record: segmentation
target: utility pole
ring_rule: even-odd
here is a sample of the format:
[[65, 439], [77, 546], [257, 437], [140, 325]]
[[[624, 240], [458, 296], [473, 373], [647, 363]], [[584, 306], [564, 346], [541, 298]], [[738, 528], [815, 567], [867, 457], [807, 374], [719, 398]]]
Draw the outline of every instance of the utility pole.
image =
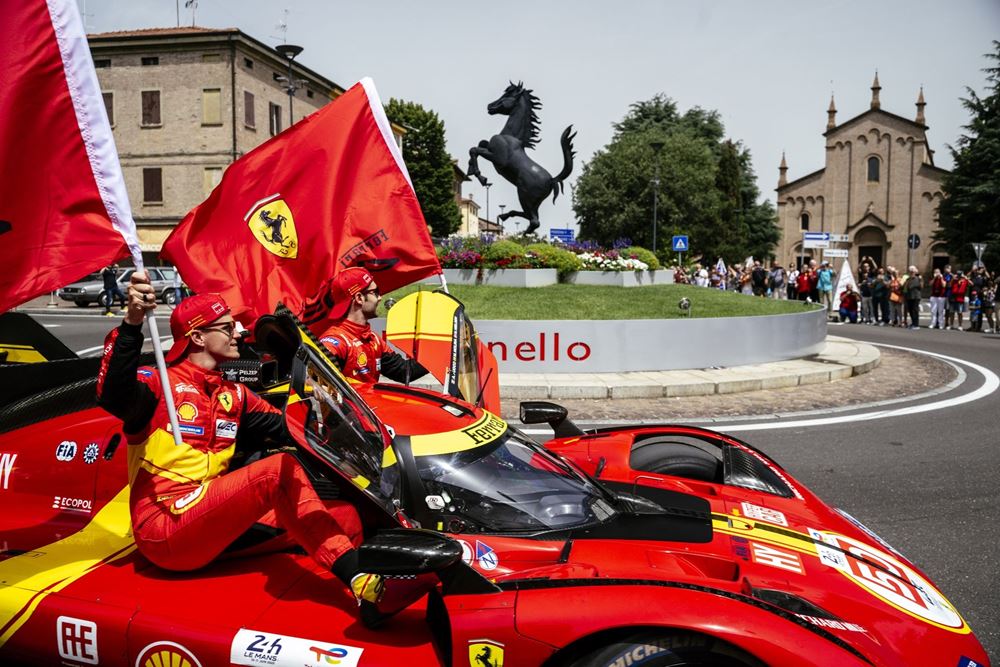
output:
[[284, 43], [275, 47], [276, 51], [287, 59], [288, 67], [287, 76], [277, 78], [280, 82], [284, 84], [289, 97], [289, 117], [288, 122], [289, 128], [294, 122], [292, 113], [293, 111], [293, 105], [294, 93], [299, 88], [298, 81], [294, 78], [292, 69], [294, 58], [303, 51], [303, 47], [296, 45]]
[[659, 158], [660, 152], [664, 146], [664, 142], [659, 140], [654, 140], [648, 143], [654, 152], [654, 178], [652, 182], [653, 186], [653, 215], [652, 238], [652, 251], [655, 257], [657, 250], [658, 203], [658, 191], [660, 183], [659, 172]]

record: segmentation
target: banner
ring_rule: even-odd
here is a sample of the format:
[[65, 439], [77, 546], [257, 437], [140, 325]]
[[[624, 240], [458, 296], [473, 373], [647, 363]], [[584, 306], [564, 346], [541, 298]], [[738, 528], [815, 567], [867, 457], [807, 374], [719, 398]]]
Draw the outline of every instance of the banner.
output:
[[0, 312], [74, 281], [127, 255], [129, 250], [141, 260], [132, 215], [108, 119], [75, 0], [22, 0], [0, 3], [0, 69], [4, 74], [0, 95], [0, 153], [4, 166], [0, 187], [0, 252], [3, 263], [3, 278], [0, 284]]
[[329, 280], [342, 269], [360, 265], [370, 270], [383, 293], [442, 271], [405, 166], [372, 80], [366, 78], [329, 104], [231, 164], [209, 198], [189, 213], [164, 243], [162, 256], [175, 264], [193, 291], [221, 293], [235, 316], [247, 326], [281, 302], [316, 331], [326, 330]]
[[850, 266], [849, 260], [845, 258], [840, 270], [839, 276], [833, 294], [832, 309], [832, 313], [836, 315], [839, 311], [840, 297], [841, 293], [850, 285], [857, 293], [859, 290]]

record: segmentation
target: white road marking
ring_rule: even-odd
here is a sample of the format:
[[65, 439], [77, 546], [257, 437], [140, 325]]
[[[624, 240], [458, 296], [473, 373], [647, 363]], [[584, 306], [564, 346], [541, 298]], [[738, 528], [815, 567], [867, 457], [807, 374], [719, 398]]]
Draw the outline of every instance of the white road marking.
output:
[[46, 328], [57, 328], [62, 326], [64, 325], [58, 324], [53, 324], [49, 323], [51, 324], [44, 324], [42, 325]]
[[[103, 343], [102, 345], [91, 347], [76, 351], [76, 354], [81, 357], [88, 356], [96, 352], [102, 351], [104, 347]], [[172, 336], [161, 336], [160, 338], [161, 342], [168, 341], [172, 341]], [[145, 348], [146, 343], [144, 343]]]

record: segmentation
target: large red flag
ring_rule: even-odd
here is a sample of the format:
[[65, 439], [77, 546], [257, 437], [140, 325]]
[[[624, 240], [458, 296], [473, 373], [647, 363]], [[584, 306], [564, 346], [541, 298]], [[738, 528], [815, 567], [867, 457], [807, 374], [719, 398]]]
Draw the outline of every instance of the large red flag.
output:
[[19, 0], [0, 2], [0, 70], [4, 79], [0, 88], [0, 159], [3, 165], [0, 181], [0, 312], [73, 281], [128, 254], [127, 246], [140, 256], [134, 224], [100, 90], [75, 0]]
[[316, 331], [324, 327], [325, 309], [317, 309], [329, 278], [350, 265], [369, 268], [384, 293], [441, 271], [417, 198], [372, 81], [366, 78], [337, 99], [231, 164], [211, 196], [187, 215], [163, 245], [163, 256], [175, 264], [195, 292], [220, 292], [244, 325], [273, 310], [279, 301], [300, 315], [311, 301], [309, 316]]

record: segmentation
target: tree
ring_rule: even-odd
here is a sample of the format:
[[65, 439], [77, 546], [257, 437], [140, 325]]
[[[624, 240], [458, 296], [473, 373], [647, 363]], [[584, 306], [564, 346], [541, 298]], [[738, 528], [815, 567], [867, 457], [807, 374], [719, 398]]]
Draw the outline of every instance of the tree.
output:
[[419, 104], [392, 98], [385, 107], [387, 118], [408, 130], [403, 141], [403, 156], [425, 219], [433, 234], [437, 236], [447, 236], [459, 229], [461, 222], [460, 215], [454, 194], [454, 174], [452, 160], [446, 149], [444, 124], [435, 112], [427, 110]]
[[[724, 127], [717, 112], [694, 107], [681, 115], [673, 101], [661, 94], [631, 105], [628, 114], [614, 126], [613, 140], [584, 165], [574, 193], [574, 208], [581, 226], [581, 237], [608, 244], [623, 236], [650, 247], [652, 243], [653, 180], [658, 166], [660, 183], [657, 193], [657, 243], [661, 257], [670, 256], [668, 240], [674, 234], [689, 234], [692, 254], [700, 254], [712, 261], [718, 256], [738, 260], [751, 253], [760, 258], [770, 254], [779, 237], [774, 209], [771, 203], [757, 204], [758, 190], [748, 151], [738, 142], [726, 141]], [[650, 143], [659, 141], [664, 145], [657, 153]]]
[[957, 148], [949, 147], [954, 160], [954, 169], [943, 178], [942, 187], [945, 196], [938, 209], [939, 228], [934, 235], [935, 240], [943, 241], [948, 252], [962, 265], [970, 264], [975, 258], [972, 242], [986, 242], [987, 248], [982, 261], [991, 267], [996, 267], [1000, 260], [1000, 41], [993, 41], [993, 52], [984, 55], [992, 63], [982, 70], [987, 73], [987, 96], [983, 98], [970, 88], [966, 88], [969, 97], [960, 100], [973, 118], [964, 128], [967, 132], [957, 140]]

